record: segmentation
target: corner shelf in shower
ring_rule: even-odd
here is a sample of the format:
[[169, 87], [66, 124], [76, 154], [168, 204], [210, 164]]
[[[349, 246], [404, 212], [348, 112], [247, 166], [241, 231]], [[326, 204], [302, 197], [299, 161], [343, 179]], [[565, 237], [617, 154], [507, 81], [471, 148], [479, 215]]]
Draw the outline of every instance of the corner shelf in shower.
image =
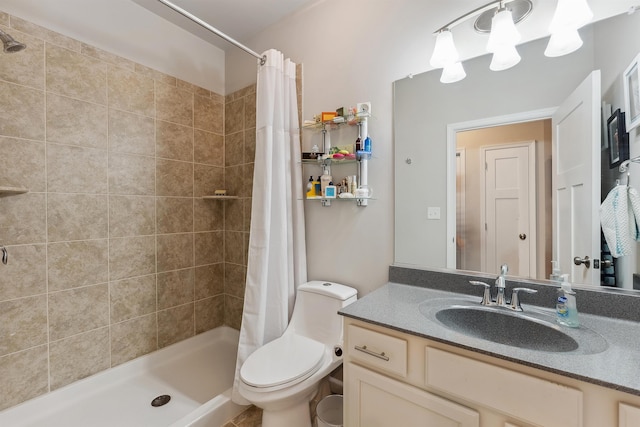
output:
[[21, 194], [28, 193], [29, 189], [25, 187], [5, 186], [0, 185], [0, 197], [2, 197]]
[[202, 199], [211, 200], [232, 200], [239, 199], [239, 197], [237, 196], [232, 196], [226, 195], [222, 196], [210, 195], [208, 196], [202, 196]]

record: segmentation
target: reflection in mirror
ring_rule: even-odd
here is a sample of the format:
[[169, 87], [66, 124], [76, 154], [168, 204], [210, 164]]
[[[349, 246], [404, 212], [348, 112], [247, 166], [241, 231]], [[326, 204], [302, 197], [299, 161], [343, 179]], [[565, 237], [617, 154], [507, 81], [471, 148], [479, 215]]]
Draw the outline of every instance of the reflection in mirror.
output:
[[[502, 263], [509, 265], [511, 275], [543, 279], [549, 277], [551, 263], [551, 227], [546, 226], [551, 223], [551, 121], [547, 119], [457, 132], [456, 138], [456, 250], [456, 269], [498, 273], [497, 267]], [[496, 239], [487, 239], [487, 230], [497, 230]], [[479, 225], [487, 224], [486, 228]]]
[[[601, 70], [601, 100], [616, 108], [624, 108], [622, 73], [640, 50], [640, 14], [623, 14], [582, 28], [583, 48], [569, 55], [556, 58], [544, 57], [546, 40], [538, 40], [518, 46], [523, 61], [514, 68], [499, 72], [489, 71], [489, 55], [465, 61], [467, 79], [448, 85], [439, 82], [439, 69], [394, 82], [395, 204], [395, 265], [460, 269], [493, 273], [503, 258], [510, 265], [510, 274], [539, 279], [549, 278], [553, 256], [552, 241], [552, 192], [551, 124], [547, 121], [517, 120], [524, 123], [497, 130], [478, 125], [475, 130], [455, 134], [456, 124], [482, 123], [498, 117], [527, 116], [528, 112], [547, 112], [537, 119], [546, 119], [593, 70]], [[510, 143], [509, 150], [518, 149], [535, 159], [531, 189], [535, 188], [534, 202], [528, 209], [534, 218], [528, 232], [512, 231], [532, 243], [527, 266], [513, 251], [499, 252], [497, 260], [480, 250], [484, 214], [480, 204], [488, 202], [479, 189], [482, 178], [471, 174], [474, 169], [482, 173], [482, 157], [496, 155], [492, 150], [503, 143]], [[615, 259], [614, 269], [600, 270], [615, 278], [612, 284], [631, 289], [637, 263], [635, 253], [631, 256]], [[619, 176], [617, 169], [609, 169], [608, 152], [602, 151], [601, 198], [605, 197]], [[499, 215], [516, 210], [507, 203], [492, 219], [507, 232], [514, 220]], [[640, 155], [637, 129], [629, 135], [631, 157]], [[631, 164], [631, 184], [640, 188], [640, 166]], [[427, 219], [428, 207], [441, 207], [441, 219]], [[466, 165], [464, 177], [448, 173], [461, 163]], [[498, 178], [505, 174], [512, 177], [513, 170], [498, 171]], [[447, 139], [458, 141], [454, 148], [447, 147]], [[595, 211], [601, 202], [599, 198], [592, 203]], [[524, 127], [537, 128], [535, 132], [526, 133]], [[591, 259], [603, 259], [602, 253], [596, 253]], [[564, 273], [571, 266], [559, 266]], [[614, 46], [612, 40], [625, 41]], [[457, 235], [459, 240], [447, 237]]]

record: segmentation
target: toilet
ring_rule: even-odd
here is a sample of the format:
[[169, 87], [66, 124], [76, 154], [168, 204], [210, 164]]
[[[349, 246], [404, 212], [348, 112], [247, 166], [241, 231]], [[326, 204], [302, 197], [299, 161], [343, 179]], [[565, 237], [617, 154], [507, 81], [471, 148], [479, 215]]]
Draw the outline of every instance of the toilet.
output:
[[239, 393], [250, 402], [263, 410], [262, 427], [312, 427], [308, 403], [317, 393], [320, 381], [342, 363], [342, 351], [343, 327], [342, 317], [336, 312], [357, 299], [357, 290], [341, 284], [323, 281], [311, 281], [298, 286], [296, 300], [291, 320], [283, 335], [259, 348], [250, 355], [240, 369]]

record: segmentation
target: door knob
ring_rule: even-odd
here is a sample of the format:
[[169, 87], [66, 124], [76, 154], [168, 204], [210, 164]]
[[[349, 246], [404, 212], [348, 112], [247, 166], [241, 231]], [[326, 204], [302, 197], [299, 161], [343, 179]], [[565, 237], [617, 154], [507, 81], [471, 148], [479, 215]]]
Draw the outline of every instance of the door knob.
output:
[[520, 241], [521, 240], [525, 240], [527, 238], [526, 234], [523, 233], [519, 234]]
[[590, 256], [586, 256], [582, 259], [578, 257], [574, 257], [573, 261], [575, 265], [579, 265], [578, 266], [582, 264], [586, 266], [586, 268], [590, 268], [590, 265], [591, 261], [589, 257]]

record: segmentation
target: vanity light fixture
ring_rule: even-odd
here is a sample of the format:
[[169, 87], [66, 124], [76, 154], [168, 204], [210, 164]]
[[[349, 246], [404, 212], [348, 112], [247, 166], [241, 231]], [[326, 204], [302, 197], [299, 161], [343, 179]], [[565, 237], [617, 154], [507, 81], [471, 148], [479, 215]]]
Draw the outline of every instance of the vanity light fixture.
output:
[[[473, 17], [477, 17], [474, 24], [474, 28], [477, 32], [490, 34], [487, 45], [487, 51], [493, 54], [490, 69], [494, 71], [505, 70], [514, 66], [520, 62], [521, 58], [516, 47], [521, 40], [521, 36], [515, 25], [530, 15], [533, 5], [532, 0], [495, 0], [465, 14], [442, 27], [435, 32], [437, 36], [435, 47], [430, 62], [431, 67], [444, 69], [440, 80], [443, 83], [452, 83], [463, 79], [466, 75], [453, 39], [452, 28], [461, 23]], [[574, 51], [582, 46], [582, 41], [578, 33], [578, 29], [590, 22], [593, 17], [593, 13], [589, 7], [586, 0], [559, 0], [549, 28], [551, 36], [544, 55], [551, 57], [565, 55]]]
[[545, 56], [554, 57], [565, 55], [570, 53], [580, 48], [583, 43], [579, 35], [577, 30], [591, 21], [593, 14], [586, 0], [558, 0], [558, 4], [551, 22], [549, 29], [551, 35], [548, 46], [545, 51]]

